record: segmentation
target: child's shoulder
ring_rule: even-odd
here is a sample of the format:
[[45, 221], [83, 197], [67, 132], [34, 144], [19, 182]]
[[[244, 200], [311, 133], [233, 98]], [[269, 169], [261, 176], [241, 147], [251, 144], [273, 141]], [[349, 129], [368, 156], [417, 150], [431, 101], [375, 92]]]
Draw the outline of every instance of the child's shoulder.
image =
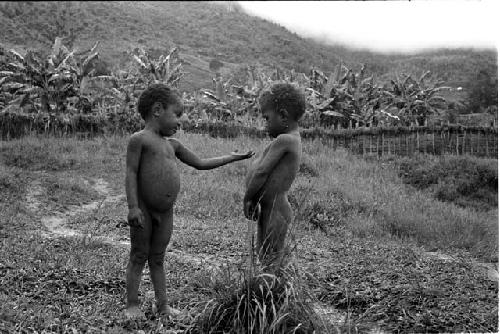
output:
[[153, 142], [152, 140], [152, 136], [151, 132], [143, 129], [132, 134], [129, 138], [129, 144], [134, 145], [146, 145]]
[[129, 141], [141, 141], [145, 139], [146, 134], [144, 130], [141, 130], [134, 133], [129, 137]]
[[300, 136], [293, 134], [286, 133], [278, 135], [268, 147], [268, 149], [282, 151], [291, 153], [300, 151], [301, 143]]
[[274, 142], [284, 145], [296, 145], [300, 143], [301, 141], [300, 135], [296, 134], [285, 133], [279, 135], [275, 138]]

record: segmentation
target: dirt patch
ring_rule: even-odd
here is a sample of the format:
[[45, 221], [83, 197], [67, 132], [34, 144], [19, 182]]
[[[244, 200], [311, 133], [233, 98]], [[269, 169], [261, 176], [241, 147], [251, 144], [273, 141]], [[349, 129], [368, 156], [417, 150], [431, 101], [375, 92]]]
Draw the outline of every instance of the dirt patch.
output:
[[36, 180], [32, 182], [30, 187], [27, 187], [26, 202], [26, 208], [31, 211], [33, 212], [37, 211], [40, 206], [40, 202], [38, 198], [39, 196], [43, 195], [43, 189], [39, 181], [37, 180]]
[[[476, 261], [472, 259], [471, 263], [475, 270], [483, 275], [490, 280], [496, 282], [499, 280], [498, 265], [497, 263], [484, 263]], [[424, 252], [423, 255], [425, 257], [434, 259], [446, 262], [459, 262], [463, 260], [441, 252], [436, 251], [434, 252]]]
[[[124, 199], [125, 195], [111, 195], [112, 190], [109, 185], [105, 180], [98, 178], [91, 181], [85, 181], [86, 185], [92, 183], [91, 187], [101, 195], [104, 196], [104, 200], [90, 202], [90, 203], [78, 206], [74, 205], [68, 206], [66, 210], [49, 216], [43, 216], [39, 219], [48, 231], [41, 234], [46, 238], [63, 237], [76, 237], [92, 239], [94, 241], [118, 247], [130, 247], [130, 240], [117, 240], [108, 236], [94, 235], [68, 227], [68, 222], [77, 215], [91, 215], [96, 213], [104, 204], [117, 203]], [[201, 257], [170, 248], [167, 248], [168, 255], [173, 255], [184, 261], [210, 270], [214, 270], [223, 266], [223, 262], [234, 262], [229, 259], [226, 261], [217, 261], [210, 256], [206, 257]], [[41, 184], [38, 180], [34, 180], [31, 184], [26, 195], [26, 208], [34, 213], [38, 211], [42, 204], [39, 198], [44, 194], [44, 190]]]
[[[120, 202], [124, 199], [125, 195], [113, 195], [111, 187], [105, 180], [99, 178], [89, 181], [87, 180], [83, 182], [90, 186], [101, 195], [104, 199], [79, 206], [73, 205], [68, 206], [66, 210], [50, 215], [40, 217], [41, 222], [47, 231], [42, 232], [42, 236], [49, 238], [67, 237], [84, 238], [116, 247], [130, 247], [130, 240], [118, 240], [107, 236], [99, 235], [94, 235], [75, 229], [69, 227], [69, 221], [75, 217], [81, 215], [95, 215], [100, 208], [105, 204], [111, 204]], [[213, 274], [229, 264], [235, 264], [241, 260], [240, 256], [234, 257], [221, 258], [220, 255], [209, 255], [201, 256], [174, 249], [173, 250], [170, 245], [167, 249], [167, 256], [173, 256], [182, 261], [187, 262], [194, 266], [208, 270]], [[321, 318], [332, 325], [339, 326], [346, 322], [347, 314], [325, 304], [319, 302], [314, 305], [314, 309]], [[44, 192], [44, 188], [38, 180], [34, 180], [31, 184], [26, 195], [26, 208], [35, 214], [38, 212], [42, 205], [40, 199]], [[144, 279], [149, 279], [146, 271]]]

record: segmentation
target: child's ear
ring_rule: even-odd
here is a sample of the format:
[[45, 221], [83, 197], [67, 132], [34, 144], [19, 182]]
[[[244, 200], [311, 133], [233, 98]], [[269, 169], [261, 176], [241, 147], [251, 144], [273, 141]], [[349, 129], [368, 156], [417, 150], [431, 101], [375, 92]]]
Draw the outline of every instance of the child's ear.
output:
[[159, 102], [155, 102], [152, 107], [152, 115], [156, 116], [157, 118], [161, 113], [161, 111], [163, 107], [161, 103]]
[[278, 114], [283, 121], [288, 120], [289, 114], [287, 110], [283, 108], [281, 108], [280, 110], [279, 108]]

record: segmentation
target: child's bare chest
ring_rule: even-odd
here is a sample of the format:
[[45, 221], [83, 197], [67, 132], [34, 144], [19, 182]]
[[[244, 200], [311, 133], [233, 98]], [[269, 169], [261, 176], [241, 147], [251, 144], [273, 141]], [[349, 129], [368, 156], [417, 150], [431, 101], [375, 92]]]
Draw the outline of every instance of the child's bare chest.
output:
[[267, 155], [270, 148], [270, 145], [266, 147], [263, 152], [257, 155], [256, 159], [253, 160], [252, 165], [253, 166], [257, 167], [265, 158]]
[[170, 207], [174, 202], [180, 187], [180, 177], [176, 162], [174, 150], [168, 142], [164, 141], [159, 143], [154, 142], [145, 144], [141, 153], [141, 158], [139, 170], [139, 188], [142, 197], [147, 206], [158, 212], [162, 212]]
[[245, 180], [245, 183], [248, 187], [248, 184], [253, 176], [255, 172], [261, 164], [265, 158], [269, 150], [270, 145], [265, 148], [263, 152], [257, 154], [256, 158], [252, 160], [248, 168], [247, 173]]

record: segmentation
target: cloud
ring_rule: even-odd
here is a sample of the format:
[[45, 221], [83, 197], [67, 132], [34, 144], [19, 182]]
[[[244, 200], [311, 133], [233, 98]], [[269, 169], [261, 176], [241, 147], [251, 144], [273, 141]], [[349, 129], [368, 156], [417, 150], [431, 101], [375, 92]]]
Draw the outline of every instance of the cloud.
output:
[[481, 1], [458, 1], [344, 1], [271, 1], [239, 2], [248, 13], [276, 22], [292, 31], [305, 36], [318, 38], [333, 43], [338, 43], [353, 47], [368, 48], [377, 51], [413, 51], [426, 48], [445, 47], [498, 47], [498, 20], [496, 16], [499, 8], [496, 0]]

